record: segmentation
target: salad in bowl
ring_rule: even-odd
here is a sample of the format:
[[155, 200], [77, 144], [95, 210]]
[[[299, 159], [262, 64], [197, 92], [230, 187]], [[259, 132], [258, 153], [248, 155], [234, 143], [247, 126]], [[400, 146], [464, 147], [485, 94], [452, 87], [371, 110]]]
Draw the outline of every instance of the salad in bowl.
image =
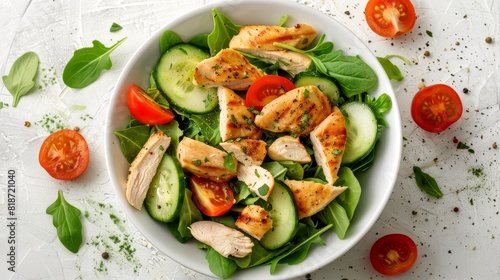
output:
[[336, 259], [356, 244], [375, 222], [389, 198], [398, 171], [401, 149], [400, 121], [390, 82], [376, 59], [354, 35], [329, 17], [299, 4], [256, 1], [234, 1], [206, 6], [173, 21], [144, 44], [129, 61], [118, 81], [110, 108], [106, 132], [107, 158], [111, 179], [130, 219], [153, 245], [179, 263], [199, 272], [220, 277], [272, 279], [293, 277], [311, 272]]

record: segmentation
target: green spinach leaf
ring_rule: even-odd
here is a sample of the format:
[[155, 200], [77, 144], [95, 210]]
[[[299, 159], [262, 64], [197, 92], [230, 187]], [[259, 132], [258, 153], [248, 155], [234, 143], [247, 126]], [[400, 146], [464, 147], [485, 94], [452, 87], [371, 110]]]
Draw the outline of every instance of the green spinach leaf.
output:
[[194, 122], [199, 129], [199, 131], [204, 138], [202, 142], [208, 142], [210, 145], [215, 146], [219, 144], [222, 140], [220, 136], [219, 125], [219, 110], [215, 110], [209, 113], [200, 115], [194, 115], [189, 116], [190, 121]]
[[214, 27], [213, 31], [208, 35], [207, 40], [210, 51], [210, 55], [213, 56], [217, 54], [220, 50], [229, 47], [229, 42], [233, 36], [238, 34], [242, 26], [234, 24], [231, 20], [214, 8], [212, 12]]
[[365, 97], [365, 102], [372, 110], [377, 120], [378, 124], [387, 127], [388, 125], [384, 117], [384, 114], [388, 112], [392, 107], [392, 101], [390, 97], [390, 96], [385, 93], [384, 93], [377, 98], [374, 98], [372, 100], [368, 94]]
[[82, 243], [82, 226], [80, 218], [81, 211], [67, 202], [63, 196], [62, 190], [58, 190], [58, 197], [55, 202], [50, 205], [46, 210], [46, 213], [53, 216], [53, 224], [56, 228], [58, 237], [62, 244], [70, 251], [74, 253], [77, 253]]
[[125, 157], [130, 164], [137, 155], [149, 138], [150, 136], [150, 127], [146, 125], [140, 125], [136, 126], [129, 127], [119, 130], [114, 131], [115, 135], [117, 135], [120, 141], [121, 149]]
[[[352, 170], [347, 167], [340, 167], [338, 174], [339, 179], [335, 183], [336, 186], [344, 186], [349, 187], [339, 195], [336, 199], [339, 204], [345, 209], [347, 216], [350, 220], [352, 220], [356, 208], [359, 202], [361, 195], [362, 191], [361, 186], [358, 180], [352, 171]], [[336, 183], [339, 182], [339, 184]]]
[[231, 259], [225, 257], [221, 255], [215, 250], [211, 247], [207, 246], [206, 258], [208, 262], [210, 271], [219, 277], [225, 279], [234, 274], [238, 267], [235, 261]]
[[8, 75], [2, 76], [2, 79], [5, 86], [12, 95], [13, 97], [13, 107], [16, 107], [21, 97], [29, 93], [31, 89], [36, 85], [34, 80], [38, 71], [39, 59], [36, 53], [32, 52], [26, 52], [18, 58], [16, 60], [11, 67]]
[[109, 55], [122, 43], [128, 38], [126, 37], [117, 42], [109, 48], [105, 46], [100, 42], [96, 40], [93, 41], [93, 47], [82, 48], [75, 51], [72, 57], [68, 62], [63, 71], [63, 81], [68, 87], [75, 88], [83, 88], [94, 82], [99, 76], [102, 70], [108, 70], [112, 67], [112, 62]]
[[439, 198], [443, 196], [443, 194], [434, 178], [428, 174], [422, 171], [420, 167], [414, 166], [413, 169], [414, 172], [417, 185], [421, 190], [430, 195], [434, 197]]
[[169, 30], [166, 30], [161, 34], [160, 39], [160, 50], [162, 54], [173, 46], [183, 42], [183, 41], [178, 34], [173, 31]]
[[405, 64], [409, 65], [411, 64], [409, 60], [408, 60], [402, 56], [398, 55], [388, 55], [384, 57], [377, 57], [377, 59], [382, 66], [387, 75], [388, 75], [389, 79], [398, 81], [402, 81], [404, 78], [399, 68], [390, 61], [390, 58], [395, 57], [401, 59]]
[[346, 211], [336, 200], [331, 201], [324, 209], [315, 215], [320, 221], [326, 224], [333, 224], [333, 229], [336, 233], [340, 239], [344, 239], [346, 235], [347, 230], [350, 224], [350, 220]]

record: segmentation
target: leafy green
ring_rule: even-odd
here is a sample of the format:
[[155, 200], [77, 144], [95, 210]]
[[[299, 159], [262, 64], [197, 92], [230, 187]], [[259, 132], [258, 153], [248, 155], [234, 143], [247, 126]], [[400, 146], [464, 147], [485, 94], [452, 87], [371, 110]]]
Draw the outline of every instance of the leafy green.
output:
[[208, 35], [207, 40], [210, 51], [210, 55], [213, 56], [218, 53], [222, 49], [229, 47], [229, 42], [233, 36], [238, 34], [241, 26], [234, 23], [228, 18], [223, 14], [218, 11], [215, 7], [212, 12], [214, 27], [211, 33]]
[[364, 102], [370, 107], [375, 115], [378, 124], [387, 127], [388, 125], [383, 115], [390, 111], [392, 107], [392, 101], [390, 97], [390, 96], [385, 93], [383, 93], [377, 98], [375, 98], [371, 99], [369, 95], [366, 95], [365, 98]]
[[109, 48], [105, 46], [97, 40], [93, 40], [93, 47], [82, 48], [75, 51], [73, 55], [64, 68], [62, 77], [64, 82], [68, 87], [75, 88], [83, 88], [94, 82], [99, 76], [102, 70], [108, 70], [112, 67], [112, 62], [109, 55], [121, 44], [128, 38], [126, 37], [117, 42]]
[[184, 199], [181, 210], [179, 216], [179, 220], [177, 230], [179, 234], [184, 240], [189, 239], [192, 237], [190, 230], [188, 228], [191, 224], [197, 221], [204, 220], [201, 213], [192, 200], [192, 192], [186, 188], [185, 193]]
[[169, 30], [165, 30], [161, 35], [160, 38], [160, 52], [163, 53], [169, 49], [173, 46], [183, 42], [183, 41], [178, 34], [173, 31]]
[[389, 79], [393, 80], [402, 81], [404, 78], [399, 68], [390, 61], [390, 58], [395, 57], [400, 59], [406, 64], [410, 65], [411, 63], [407, 59], [402, 56], [398, 55], [388, 55], [384, 57], [377, 57], [377, 59], [382, 66], [387, 75], [388, 75]]
[[179, 127], [179, 123], [175, 120], [173, 120], [169, 122], [170, 123], [155, 126], [155, 129], [163, 132], [170, 137], [171, 137], [171, 142], [168, 148], [168, 153], [174, 156], [176, 155], [176, 151], [181, 137], [183, 136], [183, 132]]
[[237, 169], [237, 165], [235, 163], [234, 154], [232, 153], [227, 153], [225, 157], [224, 156], [224, 161], [223, 166], [227, 169], [233, 171], [234, 171]]
[[111, 26], [109, 31], [112, 32], [116, 32], [124, 28], [120, 25], [114, 22], [113, 22]]
[[220, 135], [219, 126], [219, 114], [220, 114], [218, 110], [215, 110], [209, 113], [199, 115], [195, 114], [189, 116], [190, 121], [198, 128], [197, 132], [201, 133], [202, 139], [195, 137], [198, 141], [199, 140], [203, 142], [208, 142], [210, 145], [215, 146], [219, 144], [222, 140]]
[[359, 182], [352, 170], [347, 167], [340, 167], [338, 174], [339, 179], [335, 183], [336, 186], [344, 186], [349, 187], [339, 195], [336, 199], [339, 204], [345, 209], [348, 218], [350, 221], [353, 217], [361, 196], [362, 190]]
[[225, 279], [232, 275], [236, 271], [238, 267], [235, 261], [229, 258], [226, 258], [220, 254], [212, 248], [207, 246], [206, 258], [209, 265], [210, 271], [219, 277]]
[[150, 127], [146, 125], [140, 125], [136, 126], [129, 127], [119, 130], [114, 131], [115, 135], [117, 135], [120, 141], [121, 149], [125, 157], [130, 164], [137, 155], [149, 138], [150, 136]]
[[297, 52], [305, 54], [311, 59], [313, 64], [320, 73], [327, 75], [335, 79], [344, 95], [351, 97], [361, 93], [363, 93], [373, 88], [377, 84], [378, 79], [375, 73], [370, 66], [357, 56], [345, 56], [341, 50], [333, 51], [333, 43], [329, 42], [324, 42], [325, 35], [322, 35], [319, 40], [316, 46], [311, 49], [305, 50], [298, 49], [289, 45], [281, 43], [274, 43], [275, 46]]
[[430, 195], [434, 197], [439, 198], [443, 196], [443, 194], [434, 178], [428, 174], [423, 172], [420, 167], [414, 166], [413, 169], [414, 172], [417, 185], [421, 190]]
[[293, 161], [280, 161], [279, 163], [287, 169], [286, 176], [288, 178], [294, 180], [302, 180], [304, 176], [304, 170], [302, 166], [298, 163]]
[[347, 230], [350, 224], [350, 220], [346, 211], [337, 201], [338, 200], [334, 200], [328, 204], [324, 209], [315, 215], [319, 220], [325, 224], [333, 224], [333, 229], [336, 233], [340, 239], [344, 239], [346, 235]]
[[5, 86], [12, 95], [13, 97], [13, 107], [17, 107], [19, 101], [21, 97], [29, 93], [35, 85], [35, 81], [34, 80], [38, 71], [39, 59], [36, 53], [32, 52], [26, 52], [18, 58], [16, 60], [11, 67], [8, 75], [2, 76], [2, 80]]
[[50, 205], [46, 210], [46, 213], [53, 216], [53, 224], [56, 228], [58, 237], [62, 244], [70, 251], [74, 253], [77, 253], [82, 243], [82, 226], [80, 218], [81, 211], [67, 202], [64, 198], [62, 190], [58, 190], [58, 197], [55, 202]]
[[287, 172], [287, 168], [286, 168], [278, 162], [276, 161], [272, 161], [268, 162], [263, 162], [261, 165], [261, 167], [269, 171], [273, 176], [276, 180], [280, 180], [281, 181], [285, 180], [285, 175]]

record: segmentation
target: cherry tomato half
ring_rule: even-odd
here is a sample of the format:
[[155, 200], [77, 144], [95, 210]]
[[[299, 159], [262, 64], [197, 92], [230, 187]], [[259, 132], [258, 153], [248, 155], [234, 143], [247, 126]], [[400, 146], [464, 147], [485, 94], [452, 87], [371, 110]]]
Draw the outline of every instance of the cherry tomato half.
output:
[[370, 253], [370, 261], [375, 270], [384, 275], [397, 275], [411, 268], [417, 260], [417, 247], [413, 240], [409, 237], [403, 234], [390, 234], [382, 237], [375, 242], [372, 247]]
[[377, 34], [384, 37], [394, 37], [409, 32], [414, 27], [416, 20], [416, 13], [413, 4], [408, 0], [369, 0], [365, 8], [365, 17], [370, 28]]
[[87, 168], [89, 161], [89, 151], [87, 143], [83, 136], [75, 130], [63, 129], [53, 133], [46, 138], [42, 144], [39, 153], [39, 163], [53, 178], [61, 180], [71, 180], [76, 178], [82, 174]]
[[133, 84], [129, 88], [127, 96], [127, 104], [131, 115], [140, 122], [146, 124], [155, 125], [164, 124], [170, 122], [174, 118], [174, 114], [169, 110], [162, 107], [151, 98], [146, 92], [146, 91], [137, 85]]
[[424, 88], [417, 92], [412, 101], [411, 108], [411, 114], [413, 119], [418, 126], [427, 131], [437, 133], [442, 132], [461, 117], [463, 109], [461, 99], [455, 90], [449, 86], [444, 84], [436, 84]]
[[196, 176], [190, 178], [190, 184], [194, 202], [201, 212], [208, 216], [213, 217], [219, 216], [227, 212], [234, 204], [234, 194], [230, 186], [225, 182], [215, 182], [209, 179]]
[[295, 88], [295, 86], [292, 81], [284, 77], [276, 75], [267, 75], [261, 78], [260, 78], [253, 83], [248, 90], [246, 96], [245, 102], [247, 107], [253, 107], [258, 110], [260, 110], [267, 104], [279, 96]]

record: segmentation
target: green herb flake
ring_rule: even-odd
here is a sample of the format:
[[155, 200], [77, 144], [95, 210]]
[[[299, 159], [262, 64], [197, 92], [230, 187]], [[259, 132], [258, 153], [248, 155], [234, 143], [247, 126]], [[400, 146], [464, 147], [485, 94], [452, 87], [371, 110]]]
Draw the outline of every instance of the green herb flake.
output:
[[113, 22], [111, 26], [109, 31], [112, 32], [116, 32], [124, 28], [120, 25], [114, 22]]
[[333, 155], [338, 155], [342, 153], [343, 151], [340, 149], [334, 149], [332, 152]]
[[18, 58], [16, 60], [11, 67], [8, 75], [2, 76], [2, 80], [5, 86], [12, 95], [13, 97], [13, 101], [12, 106], [15, 107], [17, 106], [21, 97], [29, 93], [35, 85], [35, 78], [38, 71], [39, 59], [36, 53], [32, 52], [26, 52]]
[[267, 194], [269, 190], [269, 186], [266, 184], [262, 185], [262, 186], [258, 188], [258, 193], [262, 196], [268, 195]]
[[233, 171], [235, 171], [237, 168], [234, 158], [233, 153], [228, 153], [224, 158], [224, 164], [223, 164], [226, 169]]
[[235, 116], [236, 115], [231, 115], [230, 120], [230, 122], [234, 125], [238, 127], [239, 125], [237, 120]]
[[205, 164], [206, 163], [210, 161], [209, 160], [206, 156], [204, 159]]
[[196, 160], [192, 160], [192, 163], [196, 165], [196, 166], [200, 166], [202, 164], [201, 160], [197, 159]]
[[419, 167], [415, 166], [413, 168], [417, 185], [421, 190], [430, 195], [434, 197], [438, 198], [442, 197], [443, 194], [434, 178], [428, 174], [423, 172]]
[[471, 147], [462, 142], [459, 142], [457, 145], [457, 149], [464, 149], [468, 151], [468, 152], [473, 154], [476, 152], [471, 148], [469, 148]]
[[429, 30], [426, 30], [426, 34], [430, 37], [433, 37], [433, 33]]
[[257, 178], [260, 178], [260, 175], [257, 168], [256, 170], [255, 168], [254, 172]]
[[71, 88], [83, 88], [94, 82], [100, 75], [104, 69], [108, 70], [112, 67], [112, 62], [109, 55], [121, 44], [128, 38], [126, 37], [117, 42], [109, 48], [105, 46], [97, 40], [92, 41], [93, 47], [82, 48], [75, 51], [73, 55], [64, 68], [62, 77], [65, 84]]
[[307, 99], [308, 98], [310, 93], [309, 90], [305, 89], [303, 93], [305, 98]]
[[77, 253], [82, 243], [82, 226], [80, 218], [81, 211], [67, 202], [64, 198], [62, 190], [58, 190], [58, 197], [55, 202], [50, 205], [46, 210], [46, 213], [53, 216], [53, 224], [56, 228], [58, 237], [62, 244], [70, 251], [74, 253]]

